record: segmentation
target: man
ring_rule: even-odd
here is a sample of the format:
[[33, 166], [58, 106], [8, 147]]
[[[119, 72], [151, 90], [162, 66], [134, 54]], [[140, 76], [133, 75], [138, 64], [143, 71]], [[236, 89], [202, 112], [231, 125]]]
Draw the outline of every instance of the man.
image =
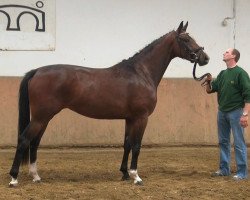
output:
[[218, 127], [218, 133], [220, 153], [220, 159], [219, 170], [212, 174], [213, 177], [218, 176], [230, 176], [230, 160], [231, 156], [230, 133], [232, 129], [234, 144], [235, 156], [237, 167], [236, 175], [232, 176], [234, 180], [239, 180], [246, 179], [248, 175], [247, 158], [247, 149], [246, 144], [244, 138], [244, 128], [248, 126], [248, 114], [250, 110], [250, 80], [247, 72], [237, 65], [237, 63], [240, 57], [240, 53], [237, 49], [229, 48], [223, 55], [223, 61], [226, 63], [227, 69], [221, 71], [215, 80], [212, 80], [212, 76], [207, 77], [205, 81], [207, 83], [206, 88], [206, 92], [210, 94], [211, 93], [217, 92], [217, 97], [219, 106], [218, 111], [217, 119]]

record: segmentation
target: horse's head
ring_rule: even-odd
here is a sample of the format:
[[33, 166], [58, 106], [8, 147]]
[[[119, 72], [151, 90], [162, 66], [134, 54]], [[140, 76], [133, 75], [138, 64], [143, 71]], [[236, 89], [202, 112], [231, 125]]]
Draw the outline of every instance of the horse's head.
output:
[[181, 22], [177, 30], [176, 31], [176, 42], [177, 40], [176, 47], [177, 45], [176, 52], [177, 56], [188, 60], [193, 63], [193, 62], [197, 62], [200, 66], [208, 64], [209, 60], [209, 56], [204, 52], [204, 48], [199, 46], [196, 42], [186, 31], [188, 25], [188, 21], [183, 27], [183, 22]]

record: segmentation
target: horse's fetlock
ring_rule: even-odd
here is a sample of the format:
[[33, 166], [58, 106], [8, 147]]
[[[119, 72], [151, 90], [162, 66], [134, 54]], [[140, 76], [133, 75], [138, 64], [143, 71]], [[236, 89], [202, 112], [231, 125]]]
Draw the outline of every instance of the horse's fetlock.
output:
[[18, 171], [13, 169], [11, 169], [11, 171], [9, 173], [12, 178], [17, 179], [18, 173]]

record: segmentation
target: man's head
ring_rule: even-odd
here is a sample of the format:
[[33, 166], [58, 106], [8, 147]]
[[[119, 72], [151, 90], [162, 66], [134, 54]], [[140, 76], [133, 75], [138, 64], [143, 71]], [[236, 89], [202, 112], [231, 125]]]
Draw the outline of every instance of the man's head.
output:
[[236, 64], [238, 61], [240, 57], [240, 53], [237, 49], [229, 48], [223, 55], [223, 61], [224, 61], [229, 64], [234, 64], [232, 63]]

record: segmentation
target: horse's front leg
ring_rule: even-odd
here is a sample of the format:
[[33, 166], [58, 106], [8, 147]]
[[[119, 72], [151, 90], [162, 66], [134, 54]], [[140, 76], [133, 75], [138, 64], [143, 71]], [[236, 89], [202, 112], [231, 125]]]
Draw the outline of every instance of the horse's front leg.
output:
[[128, 171], [128, 160], [129, 154], [131, 150], [131, 146], [129, 138], [129, 122], [130, 121], [126, 120], [125, 132], [124, 143], [124, 147], [123, 145], [124, 151], [123, 157], [121, 165], [120, 170], [123, 174], [122, 180], [124, 181], [125, 180], [129, 180], [130, 178]]
[[134, 183], [138, 185], [142, 185], [143, 184], [142, 180], [139, 176], [137, 171], [137, 167], [138, 159], [140, 152], [142, 138], [147, 124], [148, 118], [149, 117], [142, 117], [142, 118], [135, 120], [131, 124], [131, 131], [132, 129], [130, 140], [132, 151], [132, 157], [131, 164], [129, 172], [130, 177], [134, 180]]
[[131, 148], [129, 143], [128, 145], [128, 142], [124, 142], [127, 144], [124, 144], [124, 152], [122, 162], [120, 169], [120, 170], [123, 174], [122, 178], [123, 182], [125, 180], [129, 180], [130, 178], [128, 171], [128, 166], [127, 168], [128, 163], [128, 159]]
[[132, 148], [132, 155], [131, 166], [129, 172], [129, 176], [133, 179], [135, 184], [139, 185], [143, 185], [142, 179], [139, 177], [137, 169], [138, 158], [139, 156], [141, 146], [141, 142], [139, 142], [135, 144]]

